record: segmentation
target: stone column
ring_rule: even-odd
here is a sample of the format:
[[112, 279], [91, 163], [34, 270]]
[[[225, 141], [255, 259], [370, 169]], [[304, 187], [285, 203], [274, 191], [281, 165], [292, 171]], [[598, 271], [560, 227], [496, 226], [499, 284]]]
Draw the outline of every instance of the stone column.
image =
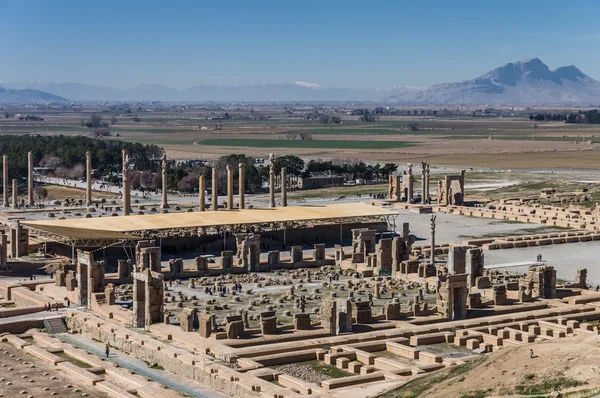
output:
[[274, 155], [271, 153], [269, 157], [270, 161], [269, 180], [269, 207], [274, 209], [275, 205], [275, 194], [274, 189], [275, 183], [274, 162]]
[[170, 207], [168, 203], [167, 177], [167, 166], [168, 168], [167, 157], [164, 153], [161, 161], [162, 169], [162, 197], [161, 208], [163, 209], [167, 209]]
[[427, 201], [429, 201], [430, 197], [430, 166], [428, 162], [426, 165], [425, 185], [425, 192], [426, 192], [425, 196]]
[[422, 185], [421, 200], [421, 204], [425, 204], [426, 202], [426, 162], [422, 162], [421, 165], [421, 179]]
[[282, 167], [281, 172], [281, 203], [282, 207], [287, 207], [287, 171], [286, 167]]
[[131, 209], [130, 196], [129, 166], [129, 157], [127, 151], [123, 148], [122, 155], [122, 197], [123, 215], [129, 215]]
[[227, 172], [227, 209], [232, 211], [233, 207], [233, 197], [234, 197], [233, 193], [234, 189], [233, 184], [233, 171], [231, 166], [227, 164], [226, 168]]
[[218, 171], [216, 167], [212, 169], [212, 202], [211, 206], [213, 211], [217, 211], [218, 209]]
[[14, 179], [12, 181], [12, 207], [13, 209], [17, 209], [18, 205], [18, 190], [17, 181], [18, 180]]
[[88, 150], [88, 152], [86, 152], [86, 206], [91, 206], [92, 204], [92, 169], [91, 154]]
[[3, 155], [3, 206], [8, 208], [9, 204], [9, 187], [8, 166], [8, 159], [7, 155]]
[[413, 191], [414, 177], [412, 173], [412, 165], [410, 164], [408, 165], [407, 182], [407, 203], [411, 203], [413, 198]]
[[432, 265], [435, 265], [435, 236], [436, 220], [436, 216], [432, 214], [430, 223], [431, 231], [431, 251], [430, 260]]
[[245, 164], [243, 163], [239, 163], [238, 165], [239, 179], [238, 183], [239, 187], [238, 186], [239, 192], [239, 209], [244, 209], [245, 207]]
[[205, 178], [202, 174], [200, 177], [199, 175], [199, 211], [205, 211], [205, 200], [206, 202], [205, 193], [205, 188], [206, 190], [205, 183]]
[[33, 170], [33, 159], [32, 152], [28, 152], [28, 187], [27, 204], [29, 205], [33, 205], [34, 203], [34, 191]]

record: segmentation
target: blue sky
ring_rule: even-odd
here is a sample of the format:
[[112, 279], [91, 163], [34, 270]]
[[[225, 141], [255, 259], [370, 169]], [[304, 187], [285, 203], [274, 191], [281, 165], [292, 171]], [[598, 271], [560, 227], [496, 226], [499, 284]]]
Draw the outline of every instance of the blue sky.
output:
[[142, 83], [158, 83], [180, 88], [201, 84], [245, 84], [274, 83], [299, 80], [317, 83], [325, 86], [388, 87], [399, 85], [426, 86], [437, 83], [473, 78], [507, 62], [538, 57], [552, 68], [573, 64], [592, 77], [600, 80], [600, 23], [600, 1], [565, 2], [552, 0], [502, 1], [341, 1], [160, 1], [16, 1], [0, 0], [0, 81], [24, 81], [31, 80], [90, 83], [120, 88], [129, 88]]

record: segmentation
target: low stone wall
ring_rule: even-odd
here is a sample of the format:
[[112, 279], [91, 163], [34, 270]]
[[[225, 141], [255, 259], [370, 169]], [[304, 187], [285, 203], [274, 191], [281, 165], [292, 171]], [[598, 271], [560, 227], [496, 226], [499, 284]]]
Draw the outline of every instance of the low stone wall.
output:
[[73, 331], [109, 344], [117, 349], [127, 353], [141, 360], [158, 364], [169, 371], [200, 382], [205, 385], [229, 395], [242, 398], [261, 397], [268, 391], [268, 396], [277, 398], [298, 397], [297, 393], [256, 377], [249, 373], [241, 373], [219, 363], [213, 358], [207, 355], [189, 353], [153, 339], [150, 335], [140, 333], [124, 328], [88, 314], [77, 311], [69, 311], [67, 315], [67, 321], [69, 328]]
[[39, 319], [29, 319], [27, 320], [17, 320], [5, 323], [0, 323], [0, 333], [22, 334], [29, 330], [29, 329], [36, 328], [42, 329], [44, 326], [43, 320]]

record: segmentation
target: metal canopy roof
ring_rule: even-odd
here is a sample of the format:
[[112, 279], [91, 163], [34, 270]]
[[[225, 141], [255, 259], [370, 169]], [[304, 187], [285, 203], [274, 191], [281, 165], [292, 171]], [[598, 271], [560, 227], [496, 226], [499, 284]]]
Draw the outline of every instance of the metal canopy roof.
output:
[[160, 236], [180, 236], [204, 233], [208, 230], [217, 230], [226, 229], [234, 232], [254, 226], [261, 228], [293, 228], [300, 225], [326, 223], [358, 221], [371, 218], [384, 218], [398, 214], [396, 212], [363, 203], [352, 203], [350, 204], [337, 204], [318, 206], [295, 206], [272, 208], [194, 212], [105, 217], [53, 220], [21, 221], [22, 225], [31, 229], [36, 233], [71, 243], [82, 240], [100, 240], [107, 241], [136, 239]]

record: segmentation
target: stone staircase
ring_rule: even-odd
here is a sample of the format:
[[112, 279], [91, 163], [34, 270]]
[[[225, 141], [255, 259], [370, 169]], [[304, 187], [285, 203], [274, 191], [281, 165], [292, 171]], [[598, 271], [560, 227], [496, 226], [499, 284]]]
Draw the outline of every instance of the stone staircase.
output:
[[62, 317], [58, 317], [54, 318], [50, 318], [44, 319], [44, 324], [45, 328], [48, 332], [49, 333], [53, 334], [58, 333], [62, 333], [67, 332], [67, 328], [64, 321]]

